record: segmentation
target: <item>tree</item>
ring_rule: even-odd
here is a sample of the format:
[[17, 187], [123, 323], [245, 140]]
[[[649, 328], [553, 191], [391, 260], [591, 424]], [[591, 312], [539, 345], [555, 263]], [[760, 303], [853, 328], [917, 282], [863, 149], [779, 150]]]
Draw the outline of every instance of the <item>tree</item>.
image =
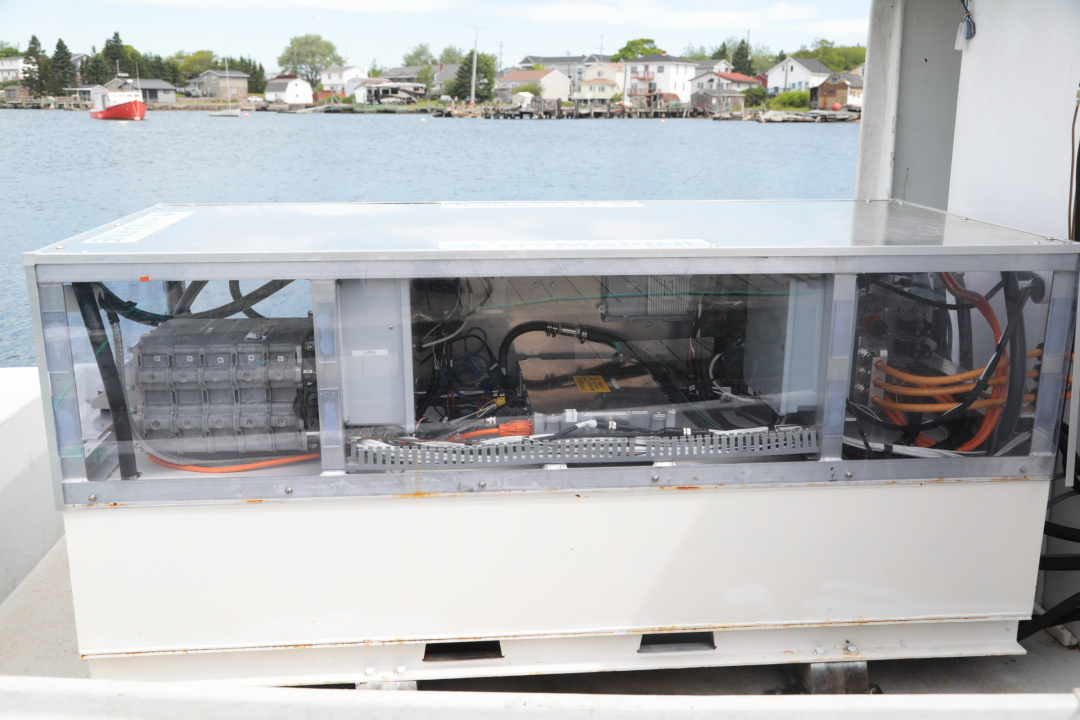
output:
[[539, 96], [542, 95], [542, 88], [540, 84], [536, 82], [532, 82], [519, 85], [513, 88], [513, 93], [528, 92], [535, 96]]
[[183, 79], [193, 78], [208, 70], [217, 68], [219, 60], [212, 50], [201, 50], [190, 53], [180, 50], [172, 55], [169, 59], [177, 65], [180, 74]]
[[376, 78], [381, 76], [386, 69], [377, 63], [377, 59], [373, 58], [367, 72], [369, 78]]
[[741, 40], [733, 53], [732, 60], [733, 71], [749, 75], [753, 73], [750, 50], [745, 40]]
[[750, 75], [756, 75], [766, 71], [776, 65], [779, 61], [768, 46], [758, 45], [751, 48], [751, 65], [752, 69]]
[[231, 71], [239, 71], [248, 75], [248, 90], [252, 93], [263, 93], [267, 82], [264, 66], [250, 57], [223, 58], [217, 62], [214, 69], [224, 69], [226, 60]]
[[419, 43], [414, 48], [404, 55], [402, 62], [403, 66], [423, 66], [435, 64], [436, 60], [430, 49], [429, 43]]
[[788, 57], [786, 53], [782, 50], [780, 50], [776, 57], [777, 64], [778, 63], [779, 63], [786, 59]]
[[27, 48], [24, 54], [24, 61], [25, 67], [23, 73], [23, 84], [31, 95], [40, 95], [42, 91], [42, 86], [40, 78], [40, 71], [41, 61], [43, 54], [40, 42], [36, 35], [32, 35]]
[[42, 54], [39, 59], [38, 78], [38, 94], [52, 96], [60, 94], [61, 92], [50, 58], [47, 54]]
[[134, 77], [136, 73], [136, 66], [141, 63], [141, 57], [137, 51], [124, 44], [118, 32], [114, 32], [113, 36], [106, 42], [101, 52], [103, 59], [112, 73], [122, 72]]
[[[476, 92], [475, 98], [478, 102], [492, 99], [495, 95], [495, 78], [497, 70], [497, 59], [493, 54], [479, 53], [477, 57]], [[448, 94], [463, 99], [469, 99], [472, 79], [473, 56], [471, 52], [462, 59], [455, 77], [448, 89]]]
[[616, 54], [612, 56], [611, 61], [616, 63], [631, 60], [653, 54], [664, 54], [665, 51], [657, 47], [653, 39], [640, 38], [628, 41]]
[[75, 82], [75, 69], [70, 50], [62, 39], [58, 39], [51, 60], [51, 66], [54, 77], [55, 87], [55, 93], [59, 94], [66, 87], [72, 87]]
[[111, 77], [108, 67], [100, 54], [92, 46], [90, 57], [84, 60], [80, 67], [81, 77], [81, 84], [86, 85], [101, 85], [108, 81]]
[[425, 88], [425, 94], [430, 94], [434, 85], [435, 75], [435, 68], [431, 65], [424, 65], [417, 73], [416, 82], [424, 84]]
[[809, 58], [818, 60], [834, 71], [841, 72], [852, 69], [865, 61], [866, 49], [861, 46], [838, 46], [833, 42], [820, 37], [813, 41], [810, 48], [802, 47], [797, 51], [791, 54], [792, 57]]
[[719, 46], [714, 47], [713, 51], [710, 57], [715, 60], [730, 60], [728, 46], [726, 41]]
[[745, 98], [745, 104], [750, 107], [760, 106], [764, 104], [768, 97], [768, 92], [764, 87], [758, 86], [753, 86], [742, 92]]
[[704, 46], [695, 46], [691, 44], [688, 44], [681, 53], [681, 58], [688, 60], [705, 60], [710, 59], [711, 56]]
[[453, 45], [449, 45], [442, 50], [438, 59], [439, 63], [444, 64], [456, 64], [462, 62], [464, 55], [463, 50]]
[[19, 50], [18, 45], [12, 45], [4, 41], [0, 40], [0, 59], [17, 56], [21, 56], [23, 53]]
[[318, 84], [320, 72], [329, 67], [343, 64], [344, 60], [338, 54], [333, 43], [316, 34], [293, 37], [277, 61], [280, 67], [292, 74], [296, 74], [309, 82], [313, 87]]

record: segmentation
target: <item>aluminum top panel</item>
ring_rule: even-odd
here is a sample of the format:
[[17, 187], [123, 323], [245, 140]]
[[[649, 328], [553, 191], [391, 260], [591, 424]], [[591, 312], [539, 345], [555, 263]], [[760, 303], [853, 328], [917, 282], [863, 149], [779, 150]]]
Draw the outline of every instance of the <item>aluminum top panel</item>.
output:
[[935, 247], [963, 255], [1077, 253], [1080, 246], [896, 201], [739, 201], [643, 202], [498, 202], [180, 205], [160, 205], [23, 256], [26, 264], [63, 264], [273, 261], [290, 262], [436, 260], [491, 258], [715, 257], [877, 255], [913, 256]]

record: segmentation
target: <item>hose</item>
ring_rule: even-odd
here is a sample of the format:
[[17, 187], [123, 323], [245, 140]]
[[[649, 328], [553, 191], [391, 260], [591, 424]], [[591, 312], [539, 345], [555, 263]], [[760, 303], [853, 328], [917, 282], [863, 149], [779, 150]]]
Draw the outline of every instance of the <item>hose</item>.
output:
[[619, 343], [626, 343], [624, 338], [600, 329], [578, 325], [567, 325], [542, 321], [529, 321], [518, 325], [510, 329], [499, 345], [497, 364], [499, 371], [502, 375], [504, 386], [509, 382], [507, 378], [510, 347], [515, 340], [525, 334], [536, 332], [544, 332], [552, 337], [563, 335], [578, 337], [581, 342], [589, 341], [602, 343], [614, 347]]
[[[228, 284], [231, 297], [235, 300], [243, 300], [243, 295], [240, 288], [240, 284], [238, 280], [230, 280]], [[244, 306], [242, 309], [243, 314], [250, 318], [264, 318], [266, 317], [252, 308]]]
[[1044, 524], [1044, 534], [1051, 537], [1067, 541], [1080, 543], [1080, 528], [1071, 527], [1047, 521]]
[[138, 473], [134, 450], [132, 428], [123, 385], [109, 339], [100, 315], [100, 309], [94, 294], [94, 285], [89, 283], [72, 283], [73, 289], [102, 380], [113, 423], [114, 433], [117, 445], [121, 480], [137, 480]]
[[183, 319], [219, 319], [229, 317], [266, 299], [294, 281], [292, 280], [274, 280], [268, 282], [239, 299], [213, 309], [197, 313], [186, 313], [187, 309], [207, 281], [192, 281], [177, 305], [178, 312], [174, 315], [154, 313], [142, 310], [133, 302], [123, 300], [101, 283], [93, 284], [101, 291], [101, 306], [119, 314], [124, 318], [142, 324], [157, 326], [180, 315], [180, 311], [184, 311]]
[[1074, 554], [1052, 554], [1040, 556], [1039, 570], [1048, 571], [1073, 571], [1080, 570], [1080, 555]]
[[[1009, 365], [1009, 376], [1005, 406], [994, 433], [991, 448], [991, 453], [1013, 434], [1020, 416], [1023, 403], [1026, 373], [1026, 363], [1019, 359], [1026, 357], [1026, 335], [1024, 315], [1021, 311], [1015, 320], [1016, 328], [1012, 331], [1010, 339], [1009, 356], [1015, 360]], [[1010, 314], [1019, 301], [1020, 291], [1016, 272], [1001, 272], [1005, 302]]]
[[199, 294], [208, 283], [208, 281], [191, 281], [181, 295], [173, 311], [173, 315], [181, 315], [190, 313], [190, 308]]
[[1075, 614], [1080, 605], [1080, 593], [1076, 593], [1059, 603], [1042, 614], [1033, 618], [1029, 621], [1020, 624], [1018, 631], [1017, 640], [1023, 640], [1041, 630], [1078, 619]]

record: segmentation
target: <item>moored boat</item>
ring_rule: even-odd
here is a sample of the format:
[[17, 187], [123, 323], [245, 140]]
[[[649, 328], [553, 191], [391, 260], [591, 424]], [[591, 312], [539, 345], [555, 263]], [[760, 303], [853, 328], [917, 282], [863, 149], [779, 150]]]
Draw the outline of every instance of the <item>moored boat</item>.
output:
[[141, 121], [145, 118], [147, 107], [142, 98], [141, 92], [136, 90], [109, 90], [101, 85], [92, 90], [93, 107], [90, 111], [90, 117], [94, 119], [128, 120]]

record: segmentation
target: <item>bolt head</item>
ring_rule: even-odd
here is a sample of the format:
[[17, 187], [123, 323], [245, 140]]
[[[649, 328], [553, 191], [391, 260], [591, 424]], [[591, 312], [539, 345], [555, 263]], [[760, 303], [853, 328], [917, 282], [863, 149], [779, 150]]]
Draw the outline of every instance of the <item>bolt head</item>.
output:
[[845, 646], [844, 651], [847, 654], [853, 655], [858, 654], [859, 650], [858, 650], [857, 646], [849, 644], [849, 645]]
[[406, 670], [406, 666], [398, 666], [395, 670], [395, 674], [401, 675], [405, 674]]
[[292, 494], [293, 490], [293, 488], [291, 487], [286, 487], [284, 490], [285, 494]]
[[1026, 474], [1027, 472], [1027, 468], [1025, 467], [1021, 467], [1020, 469], [1020, 473], [1022, 474]]
[[371, 667], [367, 667], [365, 671], [365, 675], [369, 676], [373, 676], [375, 673], [375, 669]]
[[853, 477], [853, 473], [851, 471], [847, 471], [844, 473], [845, 477], [845, 478], [849, 479]]
[[654, 475], [651, 477], [651, 481], [654, 482], [659, 482], [660, 478], [658, 475]]
[[826, 651], [824, 647], [819, 646], [814, 649], [813, 654], [817, 656], [822, 656], [826, 654]]
[[92, 503], [97, 501], [97, 496], [94, 494], [90, 494], [88, 497], [88, 502]]
[[486, 488], [486, 481], [480, 481], [478, 484], [480, 488]]

